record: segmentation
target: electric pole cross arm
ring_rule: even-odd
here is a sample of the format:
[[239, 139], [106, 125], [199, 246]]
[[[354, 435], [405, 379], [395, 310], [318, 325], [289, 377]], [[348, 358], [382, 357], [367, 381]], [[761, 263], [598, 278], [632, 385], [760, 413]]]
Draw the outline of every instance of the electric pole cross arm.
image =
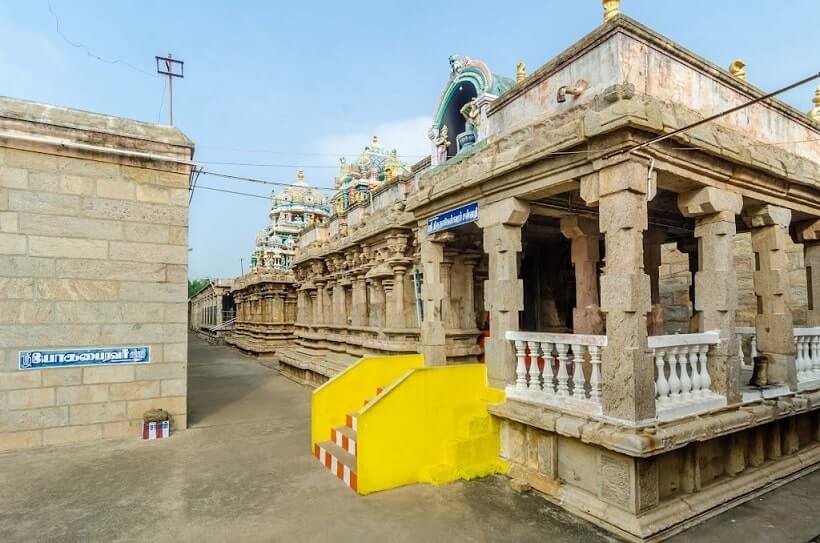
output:
[[156, 56], [157, 73], [168, 77], [169, 95], [169, 124], [173, 127], [173, 78], [184, 78], [184, 62], [173, 58], [170, 52], [167, 57]]

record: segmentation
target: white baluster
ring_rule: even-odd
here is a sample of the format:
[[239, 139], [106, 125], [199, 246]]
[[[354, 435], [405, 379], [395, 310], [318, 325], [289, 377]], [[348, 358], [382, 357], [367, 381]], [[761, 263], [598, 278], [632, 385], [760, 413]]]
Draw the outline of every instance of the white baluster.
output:
[[688, 366], [688, 359], [687, 355], [689, 348], [686, 346], [680, 346], [678, 353], [678, 366], [680, 370], [681, 399], [687, 401], [691, 399], [691, 391], [692, 383], [689, 375]]
[[670, 386], [665, 374], [665, 365], [664, 358], [666, 353], [665, 349], [659, 348], [655, 350], [655, 359], [657, 371], [657, 377], [655, 386], [656, 390], [656, 396], [662, 405], [669, 403], [669, 396]]
[[585, 380], [585, 375], [583, 369], [584, 355], [583, 346], [576, 344], [572, 344], [573, 362], [573, 373], [572, 382], [573, 388], [572, 397], [581, 400], [586, 399]]
[[811, 347], [812, 345], [812, 372], [814, 376], [820, 376], [820, 336], [812, 336]]
[[757, 348], [756, 343], [756, 334], [751, 335], [750, 350], [750, 354], [752, 358], [752, 366], [754, 362], [754, 358], [758, 356]]
[[743, 346], [743, 334], [736, 334], [738, 349], [738, 358], [740, 362], [741, 367], [746, 367], [746, 363], [744, 355]]
[[601, 377], [600, 368], [601, 364], [600, 353], [600, 349], [596, 344], [589, 347], [591, 368], [590, 383], [590, 400], [596, 403], [600, 403], [601, 399]]
[[701, 345], [699, 349], [700, 372], [702, 396], [712, 395], [711, 388], [711, 378], [708, 372], [708, 357], [709, 345]]
[[544, 364], [543, 373], [543, 390], [547, 396], [554, 396], [555, 394], [554, 379], [552, 367], [553, 357], [553, 344], [548, 342], [542, 342], [541, 345]]
[[523, 341], [515, 340], [515, 347], [517, 359], [516, 374], [516, 389], [523, 390], [527, 389], [527, 375], [525, 359], [526, 354], [525, 347], [526, 343]]
[[538, 364], [539, 352], [539, 342], [535, 341], [528, 341], [527, 344], [529, 351], [530, 364], [529, 371], [529, 390], [536, 391], [540, 391], [541, 389], [540, 372]]
[[669, 381], [670, 393], [670, 401], [675, 402], [681, 400], [681, 383], [678, 374], [678, 365], [677, 348], [673, 347], [670, 349], [668, 358], [670, 369]]
[[795, 355], [794, 362], [798, 378], [802, 377], [801, 376], [803, 363], [802, 364], [803, 354], [802, 355], [803, 347], [803, 341], [801, 336], [797, 336], [794, 338], [795, 346]]
[[567, 369], [567, 354], [569, 346], [563, 343], [556, 343], [556, 349], [558, 353], [558, 359], [559, 365], [557, 378], [558, 378], [557, 396], [564, 397], [569, 395], [568, 380], [569, 377]]
[[699, 346], [694, 345], [689, 348], [689, 365], [691, 368], [692, 396], [693, 398], [697, 398], [701, 396], [702, 392], [701, 388], [702, 386], [700, 372], [698, 366], [698, 358]]

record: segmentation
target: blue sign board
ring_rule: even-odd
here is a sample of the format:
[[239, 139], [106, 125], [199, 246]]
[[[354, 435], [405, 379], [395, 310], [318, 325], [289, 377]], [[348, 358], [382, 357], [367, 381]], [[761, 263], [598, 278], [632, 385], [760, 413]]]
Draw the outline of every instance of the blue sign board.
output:
[[30, 370], [50, 368], [123, 364], [137, 364], [150, 362], [150, 346], [141, 346], [135, 347], [130, 346], [126, 347], [90, 348], [75, 348], [59, 350], [43, 350], [19, 351], [18, 369], [23, 370]]
[[464, 206], [453, 209], [428, 219], [427, 224], [427, 233], [430, 234], [458, 227], [478, 220], [479, 216], [478, 205], [477, 201]]

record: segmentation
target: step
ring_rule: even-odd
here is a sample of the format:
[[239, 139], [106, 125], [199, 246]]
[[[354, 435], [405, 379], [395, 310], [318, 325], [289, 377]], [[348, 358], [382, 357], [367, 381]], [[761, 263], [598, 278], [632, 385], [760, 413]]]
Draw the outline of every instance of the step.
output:
[[328, 469], [349, 487], [355, 491], [357, 490], [356, 457], [346, 451], [331, 441], [327, 441], [314, 444], [314, 456]]
[[335, 443], [344, 450], [355, 456], [357, 455], [356, 437], [357, 433], [351, 427], [343, 426], [331, 429], [331, 441]]
[[357, 420], [357, 416], [353, 414], [347, 414], [346, 417], [346, 423], [345, 425], [350, 428], [354, 431], [357, 431], [358, 427]]

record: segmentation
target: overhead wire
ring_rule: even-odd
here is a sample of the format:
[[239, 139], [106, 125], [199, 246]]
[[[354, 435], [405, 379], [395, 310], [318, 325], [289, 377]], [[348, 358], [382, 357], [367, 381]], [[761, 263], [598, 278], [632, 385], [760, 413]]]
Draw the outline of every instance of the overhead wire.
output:
[[151, 77], [160, 77], [159, 74], [148, 72], [134, 65], [127, 61], [120, 59], [107, 59], [91, 51], [89, 47], [82, 43], [71, 40], [60, 30], [60, 19], [54, 10], [50, 0], [47, 0], [48, 9], [55, 21], [56, 29], [57, 34], [67, 43], [73, 47], [83, 49], [88, 56], [104, 63], [115, 65], [119, 64], [127, 67], [135, 71]]

